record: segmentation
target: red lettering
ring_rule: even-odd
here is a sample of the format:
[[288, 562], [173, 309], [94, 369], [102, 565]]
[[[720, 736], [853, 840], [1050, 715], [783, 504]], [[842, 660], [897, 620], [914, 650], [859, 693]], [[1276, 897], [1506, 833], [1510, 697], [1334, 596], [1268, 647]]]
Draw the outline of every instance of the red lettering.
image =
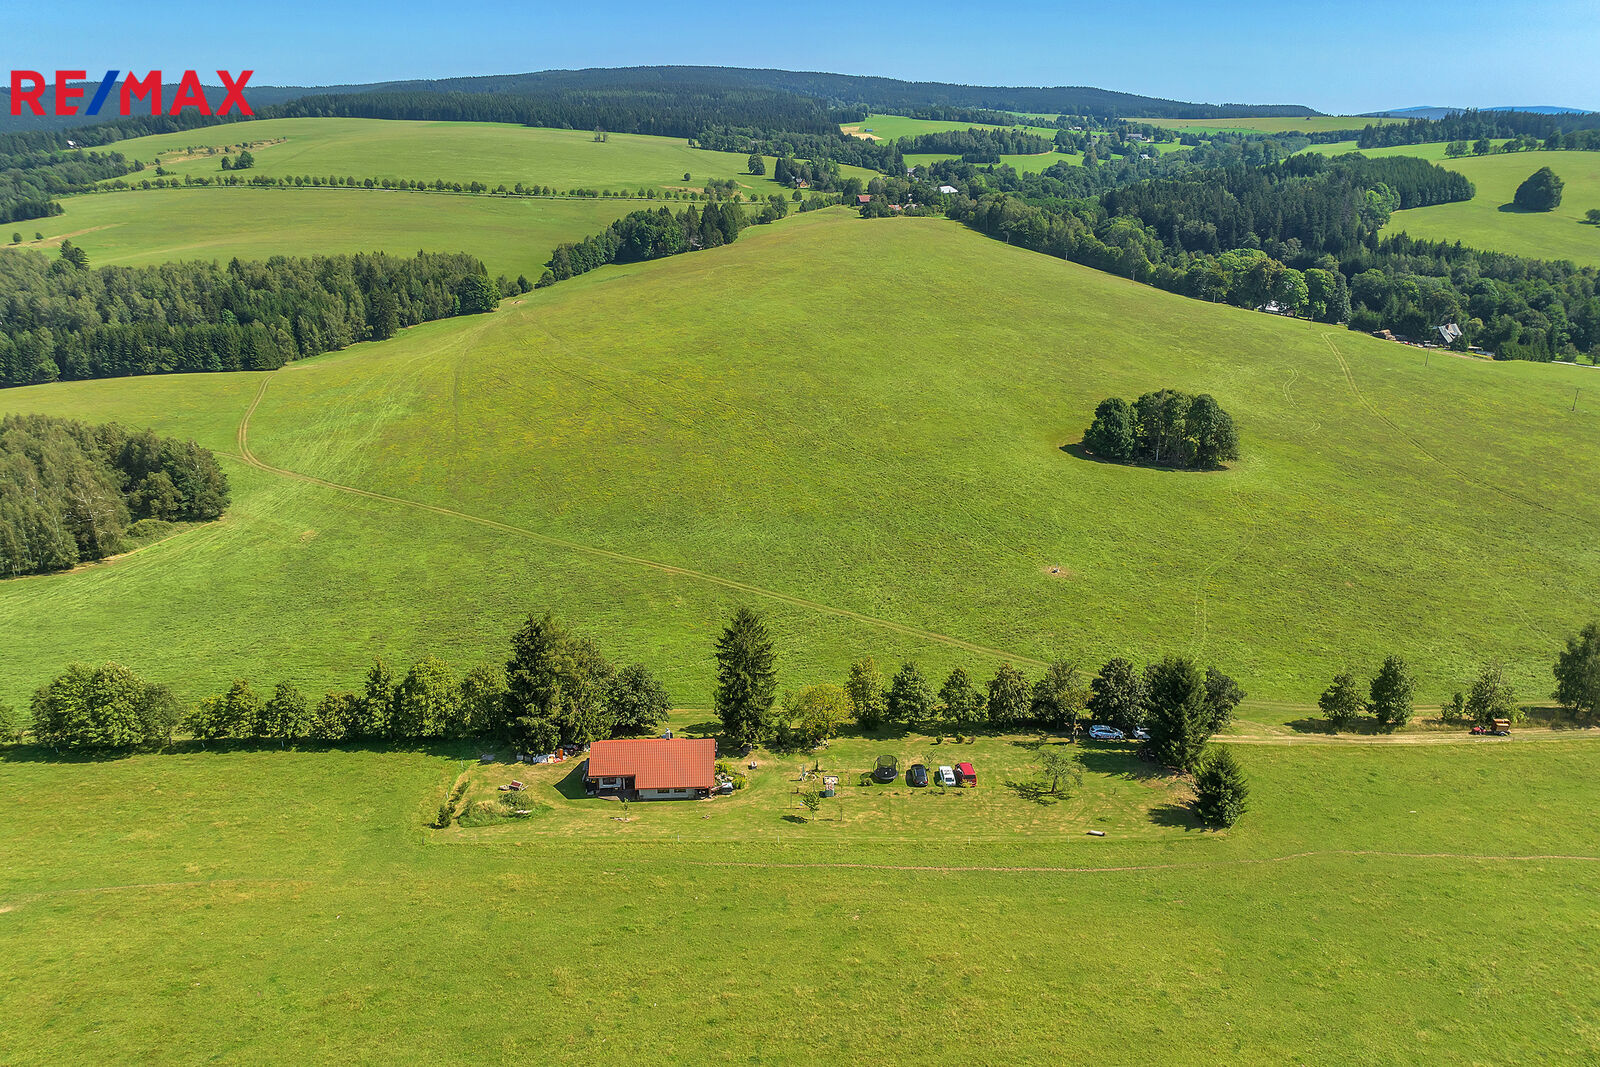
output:
[[161, 70], [150, 71], [143, 80], [137, 79], [132, 71], [128, 73], [120, 91], [121, 102], [120, 113], [125, 116], [131, 114], [131, 101], [135, 98], [149, 101], [149, 114], [154, 115], [162, 115], [162, 93]]
[[218, 70], [217, 73], [227, 94], [216, 112], [219, 116], [228, 114], [233, 107], [237, 106], [241, 113], [246, 116], [253, 116], [253, 111], [241, 93], [253, 74], [252, 70], [242, 70], [236, 82], [228, 71]]
[[73, 80], [81, 81], [86, 78], [86, 72], [81, 70], [73, 71], [56, 70], [55, 75], [55, 104], [54, 113], [58, 116], [71, 116], [77, 114], [77, 107], [68, 102], [83, 98], [84, 92], [81, 87], [73, 87], [68, 83]]
[[[44, 112], [40, 99], [46, 85], [44, 76], [38, 72], [32, 71], [12, 70], [10, 82], [10, 116], [20, 116], [22, 104], [26, 102], [34, 115], [43, 116]], [[31, 81], [32, 88], [24, 88], [22, 84], [24, 80]]]
[[177, 115], [185, 106], [197, 109], [201, 114], [210, 115], [211, 110], [196, 72], [190, 69], [184, 73], [168, 114]]

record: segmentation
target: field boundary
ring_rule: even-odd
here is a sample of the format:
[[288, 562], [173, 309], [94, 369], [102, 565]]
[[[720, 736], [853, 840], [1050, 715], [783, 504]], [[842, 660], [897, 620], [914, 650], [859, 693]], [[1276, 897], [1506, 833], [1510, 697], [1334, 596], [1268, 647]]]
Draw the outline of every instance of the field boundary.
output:
[[268, 464], [251, 452], [248, 443], [249, 424], [277, 371], [267, 374], [238, 426], [236, 437], [240, 460], [258, 470], [353, 495], [461, 520], [571, 551], [689, 579], [872, 626], [1000, 660], [1036, 667], [1048, 666], [1045, 661], [931, 631], [717, 575], [577, 542], [458, 510], [350, 486]]

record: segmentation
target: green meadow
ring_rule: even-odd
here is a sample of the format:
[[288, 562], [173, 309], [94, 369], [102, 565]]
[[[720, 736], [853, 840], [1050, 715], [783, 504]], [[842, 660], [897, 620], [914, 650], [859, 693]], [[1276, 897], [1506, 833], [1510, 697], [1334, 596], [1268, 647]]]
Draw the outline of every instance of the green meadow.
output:
[[1054, 126], [1032, 126], [1008, 127], [991, 124], [945, 120], [916, 119], [904, 116], [875, 114], [858, 123], [841, 125], [842, 131], [858, 136], [868, 136], [875, 140], [892, 140], [908, 136], [953, 130], [982, 129], [1019, 129], [1052, 139], [1057, 131]]
[[[1433, 240], [1460, 241], [1468, 246], [1541, 259], [1567, 259], [1581, 265], [1600, 266], [1600, 227], [1583, 222], [1587, 211], [1600, 207], [1600, 152], [1535, 151], [1448, 159], [1438, 156], [1440, 165], [1468, 176], [1476, 186], [1476, 195], [1469, 201], [1396, 212], [1388, 228]], [[1521, 212], [1510, 207], [1517, 187], [1542, 166], [1548, 166], [1565, 182], [1562, 204], [1551, 212]]]
[[[586, 188], [617, 191], [699, 189], [707, 179], [734, 179], [755, 196], [785, 191], [771, 179], [773, 161], [769, 156], [765, 178], [746, 173], [747, 155], [691, 149], [684, 139], [611, 133], [605, 142], [595, 142], [593, 131], [532, 128], [509, 124], [358, 119], [309, 118], [260, 120], [118, 141], [115, 149], [149, 164], [158, 161], [175, 175], [220, 175], [221, 155], [205, 155], [202, 149], [251, 142], [273, 142], [251, 150], [256, 162], [249, 175], [283, 176], [328, 175], [434, 181], [542, 185], [559, 189]], [[854, 168], [843, 168], [867, 180], [874, 173]]]
[[538, 277], [555, 245], [601, 231], [618, 217], [651, 205], [637, 200], [606, 199], [506, 198], [426, 192], [332, 188], [272, 189], [244, 188], [188, 188], [108, 193], [64, 198], [64, 214], [27, 224], [28, 232], [43, 232], [43, 240], [22, 243], [52, 254], [64, 238], [85, 249], [94, 266], [135, 266], [190, 259], [221, 260], [383, 251], [394, 253], [469, 251], [484, 261], [491, 275]]
[[[1298, 718], [1336, 670], [1402, 652], [1417, 666], [1425, 704], [1463, 688], [1482, 659], [1502, 657], [1525, 700], [1546, 695], [1553, 650], [1593, 613], [1600, 549], [1590, 535], [1600, 487], [1581, 477], [1600, 442], [1600, 411], [1584, 369], [1480, 362], [1424, 353], [1331, 328], [1196, 302], [992, 241], [943, 219], [863, 220], [836, 209], [751, 229], [725, 249], [599, 271], [528, 295], [490, 315], [437, 322], [272, 373], [126, 379], [5, 390], [0, 409], [110, 419], [193, 437], [224, 455], [236, 502], [224, 520], [74, 573], [1, 583], [0, 697], [20, 704], [48, 673], [71, 659], [120, 660], [196, 699], [243, 675], [265, 684], [288, 677], [310, 691], [355, 685], [370, 657], [503, 658], [507, 636], [528, 612], [551, 608], [594, 635], [613, 658], [651, 663], [680, 705], [709, 706], [711, 642], [732, 606], [751, 603], [770, 614], [788, 687], [841, 677], [852, 657], [916, 658], [938, 676], [959, 663], [986, 677], [998, 663], [1188, 653], [1223, 666], [1282, 719]], [[1180, 473], [1094, 463], [1075, 449], [1096, 403], [1163, 387], [1215, 394], [1242, 428], [1244, 459], [1225, 472]]]
[[[814, 1063], [836, 1047], [883, 1059], [911, 1049], [963, 1049], [993, 1063], [1392, 1063], [1585, 1061], [1600, 1044], [1594, 1002], [1600, 857], [1593, 850], [1590, 742], [1497, 745], [1238, 747], [1252, 784], [1251, 811], [1228, 833], [1195, 830], [1181, 804], [1185, 790], [1116, 746], [1083, 746], [1084, 779], [1062, 798], [1035, 797], [1032, 740], [995, 736], [961, 749], [981, 770], [977, 791], [847, 787], [809, 822], [795, 812], [785, 768], [727, 799], [647, 805], [572, 799], [530, 767], [529, 819], [474, 830], [425, 826], [477, 751], [199, 751], [75, 762], [20, 748], [0, 754], [0, 790], [14, 814], [0, 842], [0, 962], [10, 978], [0, 1027], [10, 1064], [136, 1060], [244, 1062], [592, 1062], [622, 1057], [704, 1062]], [[845, 739], [817, 756], [828, 771], [853, 772], [883, 743]]]

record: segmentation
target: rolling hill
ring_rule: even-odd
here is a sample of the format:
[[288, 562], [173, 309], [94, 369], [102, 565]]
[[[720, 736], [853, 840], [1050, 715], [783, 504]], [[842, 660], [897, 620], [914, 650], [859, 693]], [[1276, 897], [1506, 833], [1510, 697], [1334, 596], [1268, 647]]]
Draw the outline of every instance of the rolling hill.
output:
[[[710, 638], [735, 603], [770, 611], [789, 686], [840, 676], [851, 657], [920, 658], [931, 674], [959, 663], [986, 676], [998, 662], [1191, 652], [1237, 673], [1255, 698], [1309, 702], [1335, 670], [1403, 651], [1420, 669], [1425, 702], [1462, 687], [1479, 660], [1501, 656], [1525, 693], [1544, 692], [1551, 649], [1591, 611], [1600, 557], [1588, 530], [1600, 490], [1572, 474], [1594, 456], [1600, 417], [1582, 369], [1437, 358], [1342, 331], [1183, 299], [994, 242], [939, 218], [869, 222], [830, 210], [751, 230], [727, 249], [596, 272], [506, 304], [494, 315], [439, 322], [268, 375], [220, 375], [62, 384], [0, 392], [0, 408], [123, 421], [190, 436], [227, 455], [237, 504], [224, 521], [80, 573], [0, 583], [0, 613], [29, 624], [0, 650], [5, 699], [20, 700], [55, 663], [115, 657], [196, 697], [238, 676], [291, 676], [308, 690], [351, 685], [373, 654], [405, 661], [433, 651], [463, 664], [497, 655], [520, 616], [549, 607], [595, 634], [612, 655], [657, 666], [679, 703], [706, 705]], [[1167, 386], [1215, 394], [1242, 426], [1245, 459], [1227, 472], [1191, 475], [1096, 464], [1072, 451], [1098, 400]]]

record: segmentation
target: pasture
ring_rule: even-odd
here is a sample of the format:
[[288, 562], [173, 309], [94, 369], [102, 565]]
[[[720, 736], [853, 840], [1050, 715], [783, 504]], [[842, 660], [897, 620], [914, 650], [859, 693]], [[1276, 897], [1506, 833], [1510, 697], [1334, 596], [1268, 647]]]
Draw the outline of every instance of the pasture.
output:
[[[1583, 222], [1587, 210], [1600, 207], [1600, 152], [1535, 151], [1437, 160], [1441, 166], [1462, 173], [1473, 181], [1477, 191], [1473, 200], [1396, 212], [1387, 229], [1434, 240], [1460, 241], [1468, 246], [1540, 259], [1567, 259], [1581, 265], [1600, 266], [1600, 227]], [[1510, 207], [1517, 186], [1542, 166], [1549, 166], [1565, 183], [1561, 206], [1550, 212], [1521, 212]]]
[[[0, 790], [13, 815], [0, 842], [0, 958], [12, 981], [0, 1027], [10, 1064], [120, 1059], [336, 1062], [514, 1060], [577, 1064], [626, 1053], [669, 1061], [805, 1063], [836, 1047], [883, 1059], [909, 1048], [968, 1048], [1027, 1065], [1072, 1061], [1137, 1064], [1225, 1056], [1233, 1063], [1418, 1063], [1585, 1059], [1600, 1043], [1588, 992], [1598, 980], [1589, 741], [1542, 744], [1239, 749], [1252, 784], [1251, 812], [1226, 834], [1192, 829], [1175, 786], [1114, 747], [1084, 752], [1085, 778], [1066, 800], [1040, 803], [986, 782], [976, 794], [869, 799], [902, 822], [892, 835], [824, 807], [816, 823], [795, 823], [782, 785], [744, 797], [630, 807], [625, 825], [615, 801], [585, 801], [584, 824], [541, 831], [538, 820], [474, 830], [431, 830], [425, 824], [475, 750], [200, 751], [76, 762], [25, 748], [0, 753]], [[978, 764], [1009, 758], [1024, 773], [1031, 740], [995, 736], [970, 747]], [[969, 841], [946, 812], [982, 804], [1010, 823]], [[1097, 817], [1106, 838], [1081, 833]]]
[[[220, 155], [193, 154], [188, 150], [283, 139], [251, 151], [257, 161], [251, 173], [269, 176], [330, 175], [434, 181], [481, 181], [490, 185], [523, 183], [560, 189], [585, 188], [618, 191], [699, 189], [707, 179], [733, 179], [751, 194], [763, 196], [785, 190], [771, 180], [773, 159], [768, 158], [765, 178], [746, 173], [747, 155], [691, 149], [684, 139], [611, 133], [605, 143], [594, 141], [594, 131], [530, 128], [512, 124], [324, 118], [258, 120], [118, 141], [114, 149], [150, 164], [158, 159], [173, 175], [220, 175]], [[869, 179], [873, 172], [843, 167], [846, 172]]]
[[608, 199], [503, 198], [442, 193], [333, 188], [271, 189], [243, 188], [188, 188], [109, 193], [64, 198], [64, 214], [26, 224], [28, 233], [43, 232], [43, 241], [26, 240], [23, 245], [53, 253], [64, 237], [85, 250], [94, 266], [135, 266], [190, 259], [221, 260], [383, 251], [398, 253], [467, 251], [483, 259], [490, 273], [537, 280], [554, 246], [600, 231], [621, 215], [653, 205], [642, 200]]
[[[17, 703], [65, 661], [118, 659], [196, 699], [244, 675], [264, 686], [288, 677], [310, 692], [354, 686], [374, 654], [408, 663], [432, 651], [461, 665], [505, 655], [507, 637], [526, 613], [551, 608], [592, 634], [613, 659], [650, 663], [680, 705], [709, 705], [712, 640], [733, 605], [749, 603], [770, 614], [786, 687], [839, 678], [854, 656], [918, 660], [935, 677], [960, 663], [985, 679], [1004, 658], [1035, 672], [1044, 660], [1190, 653], [1236, 674], [1255, 700], [1282, 700], [1281, 720], [1299, 717], [1334, 671], [1403, 652], [1420, 672], [1420, 702], [1445, 700], [1487, 656], [1502, 657], [1525, 700], [1546, 695], [1553, 650], [1592, 614], [1600, 553], [1589, 533], [1600, 489], [1582, 477], [1600, 446], [1600, 410], [1583, 369], [1436, 358], [1340, 330], [1201, 303], [1001, 244], [939, 218], [866, 221], [836, 209], [753, 229], [722, 250], [597, 271], [474, 318], [436, 322], [275, 372], [67, 383], [0, 392], [0, 411], [42, 411], [190, 435], [224, 455], [236, 502], [225, 520], [74, 573], [1, 582], [0, 698]], [[1094, 463], [1075, 449], [1097, 402], [1163, 387], [1214, 393], [1240, 424], [1245, 458], [1228, 471], [1195, 475]]]
[[946, 120], [917, 119], [904, 116], [875, 114], [858, 123], [841, 125], [841, 130], [852, 135], [877, 140], [890, 140], [922, 134], [955, 130], [980, 129], [1021, 129], [1049, 139], [1055, 137], [1056, 130], [1055, 126], [1036, 126], [1021, 124], [1011, 127], [992, 124]]

